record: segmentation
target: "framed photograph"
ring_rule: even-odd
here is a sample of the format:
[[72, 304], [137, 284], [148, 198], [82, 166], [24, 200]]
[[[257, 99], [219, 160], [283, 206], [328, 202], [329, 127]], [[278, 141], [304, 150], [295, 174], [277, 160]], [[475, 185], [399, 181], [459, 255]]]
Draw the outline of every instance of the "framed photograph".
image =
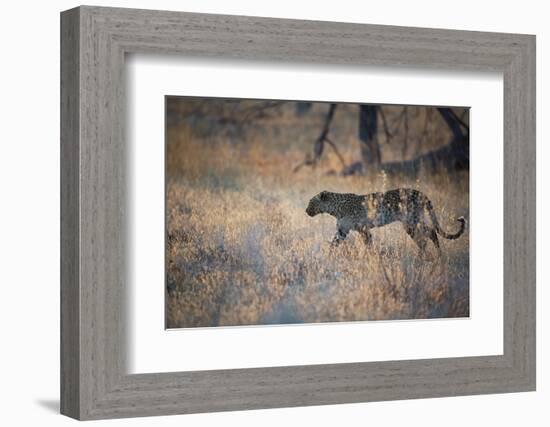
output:
[[81, 420], [313, 405], [535, 390], [535, 36], [96, 7], [84, 6], [61, 13], [61, 412]]

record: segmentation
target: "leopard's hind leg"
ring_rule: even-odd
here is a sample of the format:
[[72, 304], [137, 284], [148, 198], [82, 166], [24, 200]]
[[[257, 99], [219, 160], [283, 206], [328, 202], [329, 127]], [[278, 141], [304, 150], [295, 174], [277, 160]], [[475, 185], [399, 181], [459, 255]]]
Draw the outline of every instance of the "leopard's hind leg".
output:
[[428, 228], [428, 236], [432, 241], [437, 250], [439, 258], [440, 256], [440, 259], [443, 255], [440, 244], [438, 238], [436, 230], [432, 228]]
[[426, 250], [427, 244], [427, 237], [424, 231], [420, 226], [416, 225], [412, 226], [413, 225], [405, 225], [405, 229], [407, 233], [413, 240], [419, 248], [421, 257], [424, 258], [429, 258]]

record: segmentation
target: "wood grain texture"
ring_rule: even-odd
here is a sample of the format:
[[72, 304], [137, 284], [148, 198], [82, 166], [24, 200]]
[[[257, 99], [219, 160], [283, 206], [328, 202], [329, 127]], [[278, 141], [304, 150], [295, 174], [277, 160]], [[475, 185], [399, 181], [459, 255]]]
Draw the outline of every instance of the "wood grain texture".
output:
[[[62, 13], [62, 196], [62, 413], [80, 419], [92, 419], [295, 406], [535, 390], [535, 36], [231, 16], [90, 7], [82, 7]], [[194, 57], [292, 62], [296, 67], [310, 62], [349, 68], [371, 65], [446, 69], [500, 71], [504, 76], [504, 196], [504, 355], [497, 356], [191, 372], [127, 375], [125, 367], [126, 350], [125, 297], [131, 275], [127, 261], [129, 236], [125, 216], [127, 205], [127, 146], [124, 134], [125, 110], [124, 55], [128, 53], [172, 54]]]
[[79, 377], [80, 369], [79, 323], [80, 316], [79, 259], [79, 112], [80, 81], [78, 77], [80, 68], [79, 59], [79, 10], [71, 10], [64, 14], [61, 21], [61, 97], [60, 162], [62, 166], [61, 177], [61, 219], [61, 266], [61, 337], [60, 341], [61, 369], [60, 383], [61, 387], [61, 412], [77, 418], [80, 412], [80, 384]]

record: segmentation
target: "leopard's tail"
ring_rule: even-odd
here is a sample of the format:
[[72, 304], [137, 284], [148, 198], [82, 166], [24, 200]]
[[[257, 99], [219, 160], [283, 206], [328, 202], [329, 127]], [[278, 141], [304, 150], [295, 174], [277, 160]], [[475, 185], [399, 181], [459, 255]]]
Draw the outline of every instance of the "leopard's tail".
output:
[[460, 217], [456, 220], [461, 223], [460, 229], [456, 233], [450, 234], [444, 231], [441, 227], [439, 223], [432, 204], [430, 200], [427, 200], [426, 206], [433, 224], [437, 232], [443, 237], [450, 240], [453, 240], [458, 238], [464, 233], [466, 225], [466, 221], [464, 217]]

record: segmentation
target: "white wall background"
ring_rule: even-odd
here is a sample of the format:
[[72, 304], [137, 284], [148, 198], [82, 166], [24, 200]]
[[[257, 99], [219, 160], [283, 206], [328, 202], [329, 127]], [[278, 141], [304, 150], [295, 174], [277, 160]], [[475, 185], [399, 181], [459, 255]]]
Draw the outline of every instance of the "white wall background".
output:
[[[72, 420], [58, 415], [59, 349], [59, 11], [76, 6], [79, 2], [58, 0], [47, 2], [7, 2], [2, 5], [2, 51], [0, 103], [0, 323], [2, 327], [0, 361], [3, 371], [0, 377], [0, 422], [4, 425], [68, 425]], [[550, 424], [550, 371], [547, 363], [550, 338], [547, 325], [550, 319], [549, 291], [543, 287], [549, 276], [543, 265], [549, 254], [550, 227], [543, 223], [550, 210], [549, 171], [544, 169], [550, 150], [543, 142], [548, 140], [550, 127], [544, 118], [550, 115], [548, 76], [550, 72], [550, 30], [545, 2], [533, 0], [513, 1], [462, 1], [423, 0], [361, 1], [280, 0], [268, 2], [249, 0], [125, 1], [94, 1], [98, 5], [309, 19], [476, 30], [528, 33], [537, 34], [538, 212], [538, 392], [526, 393], [269, 410], [108, 421], [110, 425], [130, 426], [161, 425], [214, 426], [347, 425], [467, 426], [472, 424], [506, 426], [526, 425], [542, 426]]]

